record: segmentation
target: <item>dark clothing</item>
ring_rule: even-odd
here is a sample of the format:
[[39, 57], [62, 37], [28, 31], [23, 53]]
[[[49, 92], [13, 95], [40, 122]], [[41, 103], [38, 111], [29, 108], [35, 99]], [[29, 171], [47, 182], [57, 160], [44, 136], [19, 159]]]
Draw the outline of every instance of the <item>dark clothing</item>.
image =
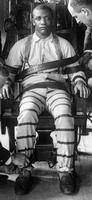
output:
[[1, 142], [0, 144], [0, 165], [2, 165], [8, 160], [10, 156], [10, 152], [2, 146]]
[[85, 34], [84, 45], [84, 50], [92, 50], [92, 27], [87, 27]]

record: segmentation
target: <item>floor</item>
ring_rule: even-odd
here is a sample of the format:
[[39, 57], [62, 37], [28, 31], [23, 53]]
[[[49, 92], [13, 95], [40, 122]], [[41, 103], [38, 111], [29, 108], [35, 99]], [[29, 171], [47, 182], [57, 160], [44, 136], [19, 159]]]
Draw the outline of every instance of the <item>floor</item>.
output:
[[[4, 175], [3, 178], [0, 174], [0, 200], [92, 200], [92, 144], [91, 145], [92, 137], [92, 132], [91, 135], [89, 133], [89, 137], [86, 138], [86, 136], [82, 138], [81, 142], [79, 146], [79, 151], [91, 153], [91, 155], [78, 155], [78, 157], [76, 163], [76, 170], [79, 175], [77, 179], [77, 186], [76, 193], [73, 195], [65, 195], [61, 192], [60, 192], [58, 176], [55, 168], [50, 169], [48, 166], [49, 165], [45, 162], [39, 162], [35, 163], [33, 173], [33, 183], [31, 188], [31, 183], [30, 185], [30, 189], [28, 194], [27, 195], [19, 196], [15, 194], [14, 189], [14, 182], [16, 178], [16, 176], [15, 175], [7, 177], [9, 178], [7, 179]], [[6, 136], [2, 137], [2, 142], [4, 146], [4, 147], [8, 148], [8, 144], [6, 143], [8, 135], [7, 133]]]
[[76, 170], [79, 175], [79, 176], [77, 180], [77, 189], [75, 194], [73, 195], [65, 195], [60, 192], [59, 186], [59, 182], [57, 174], [55, 169], [49, 169], [47, 163], [35, 163], [35, 167], [33, 171], [33, 186], [30, 185], [30, 190], [28, 194], [23, 196], [17, 196], [14, 191], [14, 183], [13, 178], [15, 177], [8, 177], [12, 180], [7, 180], [6, 177], [3, 177], [2, 181], [0, 178], [0, 199], [3, 200], [62, 200], [92, 200], [92, 154], [91, 156], [87, 156], [81, 155], [82, 156], [78, 156], [78, 158], [76, 162]]

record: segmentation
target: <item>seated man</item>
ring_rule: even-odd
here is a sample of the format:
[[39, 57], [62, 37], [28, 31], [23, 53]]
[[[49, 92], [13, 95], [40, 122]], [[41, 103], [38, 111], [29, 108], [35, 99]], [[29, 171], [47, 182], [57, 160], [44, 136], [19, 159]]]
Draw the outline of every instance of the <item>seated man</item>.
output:
[[[66, 194], [72, 194], [75, 190], [75, 177], [73, 161], [74, 153], [74, 143], [75, 139], [74, 128], [74, 120], [72, 116], [71, 109], [71, 100], [70, 93], [68, 93], [68, 88], [63, 87], [65, 82], [66, 84], [66, 79], [69, 79], [72, 83], [74, 87], [74, 93], [80, 92], [80, 96], [86, 98], [88, 97], [88, 90], [86, 86], [86, 78], [84, 72], [80, 71], [64, 75], [62, 73], [62, 66], [48, 66], [48, 62], [57, 61], [63, 58], [67, 58], [75, 56], [74, 50], [70, 43], [64, 39], [52, 33], [53, 19], [53, 14], [52, 9], [48, 6], [44, 4], [41, 4], [34, 8], [33, 13], [33, 24], [35, 27], [35, 31], [32, 35], [25, 38], [17, 42], [12, 48], [6, 61], [7, 65], [9, 65], [14, 68], [20, 68], [22, 75], [22, 85], [24, 93], [23, 92], [21, 96], [20, 109], [18, 119], [17, 133], [16, 146], [16, 155], [13, 156], [13, 163], [24, 169], [22, 171], [22, 172], [16, 180], [15, 185], [15, 192], [23, 194], [27, 192], [31, 175], [31, 171], [28, 171], [28, 165], [30, 161], [30, 158], [33, 153], [35, 147], [36, 141], [36, 128], [39, 120], [39, 116], [45, 108], [51, 113], [55, 121], [55, 131], [51, 134], [54, 142], [57, 149], [57, 171], [59, 175], [60, 185], [61, 190]], [[14, 81], [14, 76], [13, 78], [10, 73], [9, 80], [3, 87], [3, 97], [9, 97], [9, 89]], [[77, 60], [74, 64], [70, 64], [66, 67], [72, 68], [74, 66], [78, 68], [80, 66]], [[25, 75], [27, 68], [31, 72]], [[47, 66], [43, 64], [47, 63]]]

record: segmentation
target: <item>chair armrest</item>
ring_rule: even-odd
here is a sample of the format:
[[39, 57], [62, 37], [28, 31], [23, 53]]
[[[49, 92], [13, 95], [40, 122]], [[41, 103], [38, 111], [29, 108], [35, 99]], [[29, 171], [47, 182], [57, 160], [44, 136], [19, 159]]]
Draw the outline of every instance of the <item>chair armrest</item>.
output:
[[76, 94], [74, 98], [74, 104], [73, 102], [74, 106], [73, 104], [74, 110], [74, 112], [73, 112], [75, 123], [74, 122], [75, 125], [75, 129], [76, 127], [78, 132], [78, 126], [81, 130], [81, 134], [83, 135], [87, 135], [86, 127], [87, 117], [87, 99], [85, 98], [78, 97]]

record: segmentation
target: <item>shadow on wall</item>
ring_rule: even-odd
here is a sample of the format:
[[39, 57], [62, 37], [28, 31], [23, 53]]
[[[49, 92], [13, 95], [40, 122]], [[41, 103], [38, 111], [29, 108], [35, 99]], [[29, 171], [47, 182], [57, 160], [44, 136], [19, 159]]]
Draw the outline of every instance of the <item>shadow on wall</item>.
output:
[[7, 18], [9, 15], [9, 5], [8, 1], [4, 0], [0, 0], [0, 27], [1, 35], [1, 39], [2, 49], [3, 49], [6, 37], [6, 34], [3, 27], [4, 26], [4, 22], [5, 18]]

